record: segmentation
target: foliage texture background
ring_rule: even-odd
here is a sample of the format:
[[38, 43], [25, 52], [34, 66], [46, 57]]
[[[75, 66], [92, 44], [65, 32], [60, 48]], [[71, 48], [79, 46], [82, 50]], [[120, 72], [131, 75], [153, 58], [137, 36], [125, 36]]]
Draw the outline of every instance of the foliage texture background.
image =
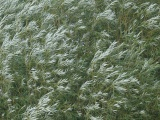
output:
[[72, 0], [1, 0], [0, 3], [0, 119], [3, 120], [159, 120], [160, 118], [160, 33], [160, 4], [159, 0]]

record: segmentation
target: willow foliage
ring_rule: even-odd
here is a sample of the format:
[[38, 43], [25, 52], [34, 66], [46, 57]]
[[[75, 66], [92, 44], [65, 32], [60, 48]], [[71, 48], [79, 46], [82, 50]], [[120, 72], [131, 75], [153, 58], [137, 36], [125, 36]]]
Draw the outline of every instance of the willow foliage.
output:
[[154, 120], [160, 120], [160, 96], [159, 92], [160, 88], [160, 34], [160, 3], [158, 1], [145, 0], [141, 1], [133, 0], [12, 0], [1, 0], [0, 3], [0, 119], [5, 120]]

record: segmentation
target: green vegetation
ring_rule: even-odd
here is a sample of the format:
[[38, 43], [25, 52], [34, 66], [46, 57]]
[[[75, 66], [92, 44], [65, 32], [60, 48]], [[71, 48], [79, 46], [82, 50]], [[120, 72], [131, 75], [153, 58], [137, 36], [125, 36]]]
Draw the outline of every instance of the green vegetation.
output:
[[160, 33], [160, 5], [159, 0], [1, 0], [0, 3], [0, 120], [160, 120]]

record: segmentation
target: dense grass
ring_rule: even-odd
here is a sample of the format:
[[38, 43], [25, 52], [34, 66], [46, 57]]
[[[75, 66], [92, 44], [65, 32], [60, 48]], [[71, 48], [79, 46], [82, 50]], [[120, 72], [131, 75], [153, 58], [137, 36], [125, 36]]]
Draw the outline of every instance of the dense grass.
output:
[[160, 114], [160, 46], [160, 5], [159, 0], [156, 1], [146, 0], [58, 0], [6, 0], [1, 0], [0, 3], [0, 119], [3, 120], [160, 120]]

